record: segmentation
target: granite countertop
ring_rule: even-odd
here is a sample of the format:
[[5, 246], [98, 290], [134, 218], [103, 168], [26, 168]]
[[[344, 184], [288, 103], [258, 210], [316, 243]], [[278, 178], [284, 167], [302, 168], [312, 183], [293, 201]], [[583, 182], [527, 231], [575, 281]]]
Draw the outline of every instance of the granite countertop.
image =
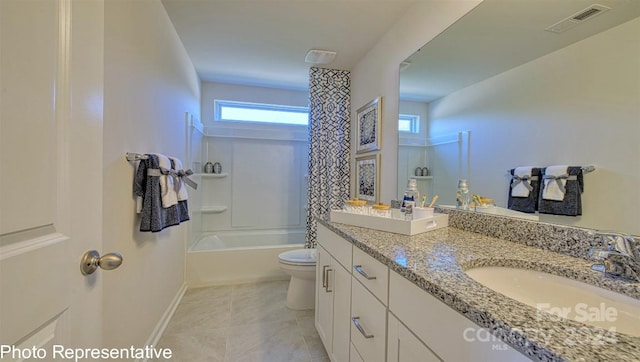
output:
[[479, 325], [488, 329], [505, 342], [534, 360], [549, 361], [640, 361], [640, 338], [620, 333], [605, 334], [609, 339], [598, 345], [598, 337], [603, 335], [602, 331], [571, 320], [562, 320], [493, 291], [470, 278], [464, 271], [474, 267], [487, 266], [502, 266], [532, 269], [571, 278], [640, 299], [640, 283], [631, 283], [612, 279], [590, 269], [592, 262], [571, 256], [455, 228], [449, 227], [413, 236], [407, 236], [326, 221], [317, 220], [356, 246]]

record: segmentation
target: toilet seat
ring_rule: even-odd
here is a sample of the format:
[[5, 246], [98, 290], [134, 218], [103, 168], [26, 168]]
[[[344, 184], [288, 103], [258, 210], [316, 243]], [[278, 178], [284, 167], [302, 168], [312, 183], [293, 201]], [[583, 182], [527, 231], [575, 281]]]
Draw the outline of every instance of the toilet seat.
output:
[[281, 263], [291, 265], [310, 266], [316, 264], [316, 249], [304, 248], [306, 249], [300, 249], [292, 250], [280, 253], [278, 257]]

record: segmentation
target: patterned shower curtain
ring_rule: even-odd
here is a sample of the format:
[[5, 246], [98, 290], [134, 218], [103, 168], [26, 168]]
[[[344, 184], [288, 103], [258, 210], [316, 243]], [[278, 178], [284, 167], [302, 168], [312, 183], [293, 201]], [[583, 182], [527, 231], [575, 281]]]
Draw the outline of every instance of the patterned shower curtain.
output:
[[309, 74], [310, 78], [309, 84], [310, 90], [309, 153], [309, 164], [307, 226], [305, 248], [312, 248], [316, 247], [316, 217], [328, 218], [332, 208], [342, 208], [344, 200], [349, 199], [350, 189], [350, 72], [341, 70], [325, 69], [312, 67]]

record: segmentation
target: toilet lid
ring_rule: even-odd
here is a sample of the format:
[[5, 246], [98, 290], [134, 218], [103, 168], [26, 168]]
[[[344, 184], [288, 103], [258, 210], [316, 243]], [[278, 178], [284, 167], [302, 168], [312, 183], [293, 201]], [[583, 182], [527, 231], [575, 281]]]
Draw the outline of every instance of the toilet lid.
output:
[[279, 254], [279, 258], [281, 262], [292, 264], [316, 264], [316, 249], [307, 249], [298, 249], [284, 252]]

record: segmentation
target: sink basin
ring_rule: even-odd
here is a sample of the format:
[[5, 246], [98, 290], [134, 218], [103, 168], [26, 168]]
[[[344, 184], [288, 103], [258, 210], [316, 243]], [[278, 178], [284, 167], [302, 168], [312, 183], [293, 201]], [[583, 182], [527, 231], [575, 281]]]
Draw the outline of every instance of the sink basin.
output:
[[[504, 267], [480, 267], [467, 270], [466, 274], [483, 285], [497, 292], [542, 311], [589, 325], [638, 337], [640, 333], [640, 301], [631, 297], [567, 278], [532, 270]], [[559, 317], [555, 319], [561, 321]]]

